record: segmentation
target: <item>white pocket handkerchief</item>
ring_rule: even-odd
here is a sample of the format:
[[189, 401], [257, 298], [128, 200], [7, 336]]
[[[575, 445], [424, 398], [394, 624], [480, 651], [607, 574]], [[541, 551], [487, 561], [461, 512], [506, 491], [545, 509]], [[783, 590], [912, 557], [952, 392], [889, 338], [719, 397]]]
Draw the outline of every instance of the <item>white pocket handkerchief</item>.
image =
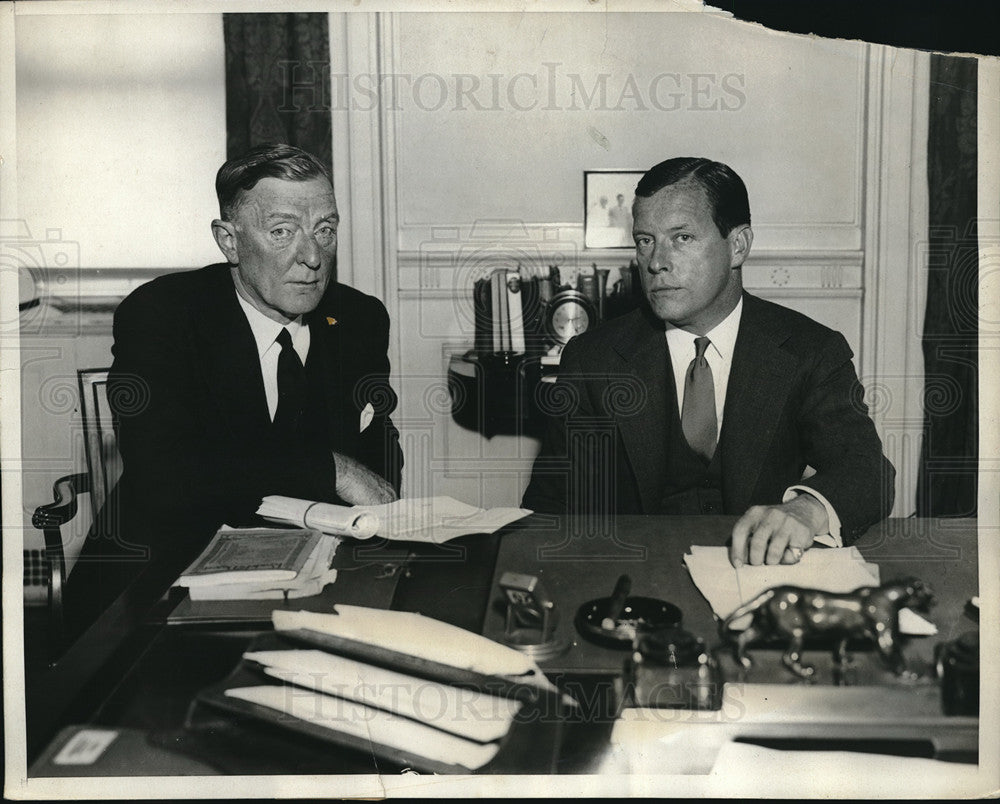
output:
[[359, 432], [364, 432], [365, 430], [370, 424], [374, 417], [374, 409], [371, 403], [367, 403], [361, 413], [360, 420], [360, 427]]

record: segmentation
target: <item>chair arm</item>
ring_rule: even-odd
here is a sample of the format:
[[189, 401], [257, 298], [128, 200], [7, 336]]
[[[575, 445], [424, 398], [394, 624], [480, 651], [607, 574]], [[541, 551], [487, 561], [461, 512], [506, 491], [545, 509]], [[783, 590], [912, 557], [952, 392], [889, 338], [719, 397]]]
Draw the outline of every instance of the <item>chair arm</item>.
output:
[[64, 626], [63, 609], [63, 587], [66, 577], [65, 557], [60, 527], [70, 521], [77, 513], [77, 495], [90, 492], [90, 476], [84, 472], [58, 478], [53, 485], [54, 502], [37, 507], [32, 517], [33, 526], [43, 531], [49, 576], [48, 593], [50, 620], [50, 651], [54, 656], [61, 647]]
[[53, 486], [54, 502], [40, 506], [33, 512], [32, 523], [34, 527], [43, 530], [58, 528], [73, 519], [77, 511], [77, 495], [90, 492], [89, 474], [79, 473], [62, 477], [56, 480]]

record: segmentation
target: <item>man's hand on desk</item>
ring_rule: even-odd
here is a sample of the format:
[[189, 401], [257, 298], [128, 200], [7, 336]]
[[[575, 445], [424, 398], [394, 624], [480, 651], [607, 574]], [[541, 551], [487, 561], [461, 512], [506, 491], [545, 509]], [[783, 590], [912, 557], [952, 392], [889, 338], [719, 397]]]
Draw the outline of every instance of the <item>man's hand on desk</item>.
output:
[[783, 504], [751, 507], [737, 522], [733, 530], [730, 551], [730, 562], [737, 568], [747, 563], [752, 565], [784, 563], [789, 564], [798, 562], [804, 552], [812, 546], [815, 536], [827, 532], [829, 528], [829, 520], [825, 507], [814, 497], [807, 493], [803, 493]]
[[396, 492], [387, 481], [354, 459], [336, 452], [334, 456], [336, 471], [336, 493], [344, 501], [353, 505], [376, 505], [394, 502], [397, 498]]

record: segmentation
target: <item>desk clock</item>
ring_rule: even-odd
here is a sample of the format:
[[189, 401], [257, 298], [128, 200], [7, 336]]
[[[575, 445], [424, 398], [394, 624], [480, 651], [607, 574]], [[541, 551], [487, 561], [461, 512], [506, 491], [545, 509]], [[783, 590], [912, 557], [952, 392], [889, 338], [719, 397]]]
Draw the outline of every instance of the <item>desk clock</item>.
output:
[[589, 298], [578, 290], [566, 289], [555, 294], [545, 308], [545, 327], [548, 334], [559, 344], [563, 345], [575, 336], [581, 334], [597, 323], [597, 311]]

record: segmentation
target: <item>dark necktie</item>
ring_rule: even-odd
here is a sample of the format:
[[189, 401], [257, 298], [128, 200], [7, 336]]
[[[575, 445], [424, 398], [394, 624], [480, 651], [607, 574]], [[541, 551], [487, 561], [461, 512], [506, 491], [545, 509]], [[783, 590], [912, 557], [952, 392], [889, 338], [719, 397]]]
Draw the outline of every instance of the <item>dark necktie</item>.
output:
[[711, 342], [707, 337], [697, 337], [695, 341], [696, 355], [686, 371], [682, 413], [681, 417], [682, 429], [686, 440], [693, 451], [710, 461], [714, 453], [716, 445], [717, 422], [713, 374], [704, 353]]
[[275, 341], [281, 346], [277, 369], [278, 402], [273, 424], [275, 429], [284, 434], [295, 433], [302, 415], [305, 393], [305, 379], [303, 365], [292, 343], [291, 337], [287, 329], [282, 328]]

